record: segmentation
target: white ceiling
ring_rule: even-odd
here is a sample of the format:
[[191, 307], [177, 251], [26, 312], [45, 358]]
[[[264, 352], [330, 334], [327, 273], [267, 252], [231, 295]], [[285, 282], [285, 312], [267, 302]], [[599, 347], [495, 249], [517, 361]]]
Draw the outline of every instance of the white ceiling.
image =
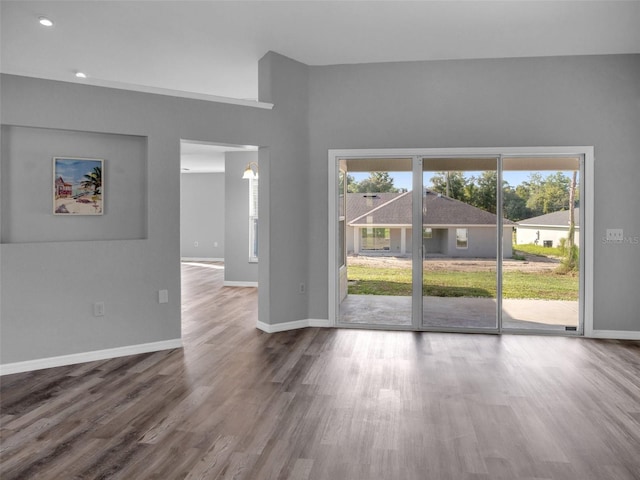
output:
[[[243, 99], [257, 99], [258, 61], [267, 51], [272, 50], [310, 65], [400, 61], [626, 53], [640, 53], [640, 1], [634, 1], [444, 1], [345, 1], [323, 2], [297, 1], [107, 1], [101, 0], [59, 1], [1, 0], [1, 72], [79, 82], [73, 75], [77, 70], [85, 71], [89, 76], [88, 82], [117, 85], [132, 84]], [[36, 21], [39, 15], [49, 16], [55, 23], [54, 28], [44, 28]]]
[[[640, 53], [640, 1], [468, 1], [283, 1], [110, 1], [102, 0], [62, 1], [0, 0], [0, 72], [125, 88], [132, 85], [243, 99], [258, 99], [258, 61], [267, 52], [272, 50], [310, 65], [403, 61], [624, 53]], [[181, 157], [183, 172], [224, 172], [224, 152], [247, 150], [243, 146], [211, 145], [183, 141]], [[37, 21], [42, 14], [56, 22], [53, 28], [42, 27]], [[76, 71], [88, 73], [88, 80], [75, 79]]]

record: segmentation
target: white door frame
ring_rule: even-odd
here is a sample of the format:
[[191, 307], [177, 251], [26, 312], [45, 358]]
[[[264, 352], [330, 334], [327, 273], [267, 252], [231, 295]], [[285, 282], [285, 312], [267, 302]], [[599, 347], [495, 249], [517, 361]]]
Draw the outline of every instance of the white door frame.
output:
[[[588, 337], [593, 336], [593, 305], [594, 221], [594, 184], [595, 162], [593, 146], [562, 146], [558, 147], [493, 147], [471, 148], [361, 149], [332, 149], [328, 151], [328, 313], [330, 326], [337, 326], [338, 322], [339, 295], [338, 268], [336, 264], [337, 253], [338, 195], [338, 160], [353, 158], [399, 158], [432, 156], [433, 157], [472, 157], [482, 155], [503, 157], [516, 156], [538, 157], [569, 156], [575, 155], [584, 157], [584, 170], [581, 183], [581, 257], [583, 257], [583, 289], [580, 293], [581, 309], [583, 317], [583, 334]], [[418, 184], [415, 177], [414, 184]]]

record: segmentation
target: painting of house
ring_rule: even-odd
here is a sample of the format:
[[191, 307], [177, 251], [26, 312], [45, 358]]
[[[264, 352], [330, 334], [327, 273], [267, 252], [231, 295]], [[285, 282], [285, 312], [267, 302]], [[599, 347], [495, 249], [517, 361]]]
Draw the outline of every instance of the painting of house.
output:
[[[495, 230], [497, 219], [496, 215], [455, 199], [428, 190], [423, 198], [423, 249], [428, 254], [438, 254], [451, 257], [495, 258], [496, 254]], [[376, 252], [386, 252], [397, 255], [411, 254], [412, 215], [412, 191], [402, 193], [348, 193], [346, 206], [347, 222], [346, 245], [348, 254], [362, 254]], [[504, 219], [503, 254], [506, 259], [512, 256], [511, 233], [515, 223]]]
[[55, 192], [56, 198], [63, 198], [72, 196], [72, 184], [64, 181], [64, 179], [60, 176], [55, 179]]
[[[516, 244], [536, 244], [555, 247], [559, 245], [561, 240], [568, 238], [569, 224], [569, 210], [562, 210], [531, 218], [520, 221], [517, 226], [516, 239]], [[580, 228], [580, 217], [579, 208], [574, 208], [575, 230], [574, 243], [579, 246]]]

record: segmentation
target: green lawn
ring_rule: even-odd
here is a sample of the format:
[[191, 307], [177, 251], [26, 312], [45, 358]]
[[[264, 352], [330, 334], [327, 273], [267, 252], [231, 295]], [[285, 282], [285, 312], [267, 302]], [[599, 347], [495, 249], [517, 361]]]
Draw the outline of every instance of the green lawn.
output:
[[514, 254], [520, 253], [524, 253], [546, 257], [548, 256], [553, 257], [562, 257], [563, 253], [559, 247], [545, 247], [541, 245], [527, 244], [520, 244], [516, 245], [513, 245]]
[[[526, 298], [552, 300], [578, 300], [578, 277], [571, 275], [561, 275], [554, 273], [534, 273], [511, 271], [504, 272], [503, 289], [504, 298]], [[423, 279], [423, 295], [447, 297], [487, 297], [492, 298], [496, 296], [496, 272], [477, 271], [479, 272], [436, 271], [427, 273]], [[348, 266], [349, 285], [348, 294], [355, 294], [411, 296], [411, 268], [383, 268], [359, 266]]]

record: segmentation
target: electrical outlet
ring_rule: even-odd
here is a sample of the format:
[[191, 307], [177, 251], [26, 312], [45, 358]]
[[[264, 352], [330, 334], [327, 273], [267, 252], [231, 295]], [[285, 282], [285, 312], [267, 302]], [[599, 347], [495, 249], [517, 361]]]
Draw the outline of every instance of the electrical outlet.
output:
[[162, 304], [167, 303], [168, 303], [168, 290], [159, 290], [158, 293], [158, 302]]
[[305, 283], [301, 282], [299, 286], [299, 292], [300, 294], [304, 294], [306, 290], [306, 288]]
[[93, 306], [93, 311], [94, 317], [101, 317], [105, 315], [105, 306], [104, 302], [95, 302]]
[[610, 242], [622, 243], [624, 240], [624, 236], [623, 229], [607, 229], [606, 232], [606, 240]]
[[198, 241], [194, 241], [194, 247], [198, 247], [199, 246], [199, 242]]
[[218, 241], [214, 242], [214, 247], [218, 247], [218, 242], [216, 242]]

